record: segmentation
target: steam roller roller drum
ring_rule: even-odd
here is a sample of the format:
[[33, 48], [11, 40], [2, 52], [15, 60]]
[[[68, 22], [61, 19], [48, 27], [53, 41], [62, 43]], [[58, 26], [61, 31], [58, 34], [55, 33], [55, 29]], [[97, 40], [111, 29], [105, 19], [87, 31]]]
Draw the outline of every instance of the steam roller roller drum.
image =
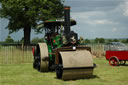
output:
[[94, 68], [93, 64], [93, 60], [92, 56], [90, 52], [86, 50], [78, 50], [74, 51], [70, 51], [64, 52], [60, 52], [60, 57], [62, 61], [62, 63], [61, 63], [57, 66], [56, 71], [57, 78], [59, 78], [63, 80], [72, 80], [77, 79], [90, 78], [93, 74], [93, 68]]
[[48, 72], [48, 66], [49, 62], [48, 57], [48, 51], [47, 44], [45, 43], [40, 43], [36, 46], [36, 50], [35, 54], [34, 58], [35, 56], [34, 61], [35, 65], [38, 71], [43, 72]]

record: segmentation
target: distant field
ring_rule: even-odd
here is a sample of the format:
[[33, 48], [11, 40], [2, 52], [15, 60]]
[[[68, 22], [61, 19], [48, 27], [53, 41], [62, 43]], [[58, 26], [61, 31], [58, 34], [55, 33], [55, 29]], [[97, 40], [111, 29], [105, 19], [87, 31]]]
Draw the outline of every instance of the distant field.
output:
[[66, 81], [61, 80], [57, 79], [56, 78], [55, 72], [41, 73], [37, 71], [32, 68], [32, 64], [18, 64], [4, 65], [0, 65], [0, 85], [127, 85], [128, 75], [128, 64], [127, 62], [127, 66], [121, 66], [115, 67], [109, 66], [108, 61], [105, 60], [105, 58], [97, 58], [93, 61], [97, 64], [97, 68], [94, 69], [94, 74], [93, 78], [87, 79], [76, 80]]

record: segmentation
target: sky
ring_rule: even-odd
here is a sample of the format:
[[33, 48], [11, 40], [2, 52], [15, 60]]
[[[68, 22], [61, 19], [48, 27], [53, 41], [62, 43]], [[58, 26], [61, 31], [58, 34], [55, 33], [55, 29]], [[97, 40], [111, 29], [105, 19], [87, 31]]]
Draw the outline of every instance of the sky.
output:
[[[65, 5], [70, 6], [71, 6], [71, 18], [75, 19], [77, 21], [77, 25], [72, 27], [72, 31], [73, 30], [78, 33], [78, 35], [83, 37], [86, 39], [103, 38], [128, 38], [128, 0], [65, 0]], [[4, 41], [8, 34], [8, 30], [7, 29], [5, 30], [6, 25], [7, 27], [8, 21], [4, 19], [0, 19], [0, 41]], [[12, 38], [16, 40], [20, 40], [23, 36], [23, 30], [20, 31], [16, 33], [11, 34]], [[34, 30], [33, 32], [32, 30], [31, 39], [35, 37], [43, 37], [43, 34], [38, 34], [37, 36], [35, 32], [34, 34]]]

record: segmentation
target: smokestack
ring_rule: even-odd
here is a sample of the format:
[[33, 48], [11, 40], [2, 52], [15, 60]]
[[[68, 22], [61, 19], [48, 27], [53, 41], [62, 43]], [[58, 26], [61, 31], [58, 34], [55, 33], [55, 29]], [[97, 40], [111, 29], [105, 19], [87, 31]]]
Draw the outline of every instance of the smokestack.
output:
[[71, 33], [70, 32], [70, 24], [71, 26], [70, 17], [70, 6], [65, 6], [64, 9], [64, 18], [65, 24], [64, 22], [65, 26], [65, 30], [64, 28], [65, 34]]

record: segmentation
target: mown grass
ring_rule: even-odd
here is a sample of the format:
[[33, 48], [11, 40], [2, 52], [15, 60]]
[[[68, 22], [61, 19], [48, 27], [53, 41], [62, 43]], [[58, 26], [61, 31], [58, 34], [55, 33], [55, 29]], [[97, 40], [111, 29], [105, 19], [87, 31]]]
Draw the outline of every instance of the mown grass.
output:
[[88, 79], [73, 80], [69, 81], [65, 81], [57, 79], [56, 80], [56, 76], [55, 72], [41, 73], [37, 71], [32, 68], [32, 64], [18, 64], [4, 65], [0, 65], [0, 85], [127, 85], [128, 75], [128, 66], [123, 66], [115, 67], [109, 66], [108, 61], [105, 60], [105, 58], [97, 58], [93, 60], [97, 65], [97, 66], [94, 70], [94, 76], [92, 78]]

